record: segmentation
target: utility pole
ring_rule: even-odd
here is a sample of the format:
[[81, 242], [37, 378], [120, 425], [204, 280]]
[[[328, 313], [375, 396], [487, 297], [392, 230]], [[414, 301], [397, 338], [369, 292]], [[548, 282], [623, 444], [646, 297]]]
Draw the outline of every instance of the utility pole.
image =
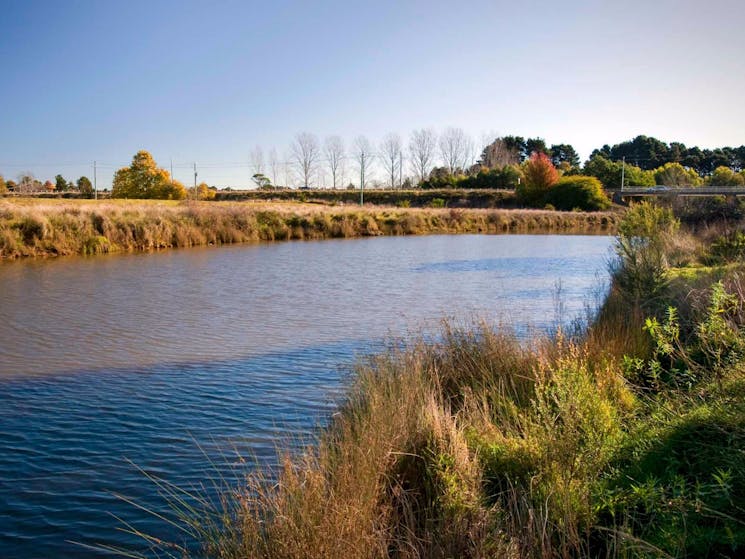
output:
[[94, 159], [94, 194], [96, 201], [97, 199], [97, 163]]
[[622, 159], [622, 168], [621, 185], [621, 189], [622, 191], [624, 187], [625, 171], [625, 156], [623, 156]]
[[360, 206], [363, 206], [364, 202], [364, 180], [365, 158], [365, 152], [361, 153], [360, 166]]
[[403, 189], [402, 171], [403, 169], [403, 152], [399, 150], [399, 189]]
[[194, 162], [194, 198], [198, 200], [197, 183], [197, 171], [196, 162]]
[[171, 157], [170, 162], [170, 169], [171, 181], [172, 183], [174, 179], [173, 172], [173, 161]]

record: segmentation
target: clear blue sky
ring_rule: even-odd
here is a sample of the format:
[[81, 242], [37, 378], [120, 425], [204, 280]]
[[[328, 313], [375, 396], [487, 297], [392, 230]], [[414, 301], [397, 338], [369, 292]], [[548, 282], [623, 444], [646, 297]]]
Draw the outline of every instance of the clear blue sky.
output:
[[[109, 186], [115, 165], [126, 164], [138, 149], [148, 149], [164, 167], [198, 161], [201, 177], [213, 184], [248, 185], [248, 169], [218, 165], [246, 161], [253, 146], [276, 147], [281, 155], [299, 131], [310, 131], [320, 138], [337, 133], [349, 141], [361, 133], [376, 143], [389, 131], [405, 137], [415, 128], [456, 126], [467, 130], [478, 144], [485, 135], [541, 136], [549, 143], [572, 143], [584, 159], [592, 149], [643, 134], [705, 147], [745, 144], [745, 3], [740, 0], [634, 0], [619, 2], [353, 1], [60, 1], [3, 0], [0, 27], [0, 173], [11, 179], [25, 169], [46, 180], [59, 172], [71, 179], [91, 172], [90, 161], [100, 160], [99, 185]], [[189, 183], [189, 169], [177, 167], [175, 177]]]

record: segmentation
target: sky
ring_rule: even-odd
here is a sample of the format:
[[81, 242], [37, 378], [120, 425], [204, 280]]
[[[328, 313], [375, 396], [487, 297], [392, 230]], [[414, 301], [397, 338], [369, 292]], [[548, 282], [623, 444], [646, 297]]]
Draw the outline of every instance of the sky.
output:
[[249, 153], [260, 145], [266, 157], [273, 147], [283, 161], [296, 134], [310, 131], [321, 139], [336, 133], [348, 143], [361, 134], [377, 145], [387, 133], [399, 133], [406, 142], [413, 129], [462, 127], [479, 147], [500, 134], [543, 138], [549, 143], [571, 143], [585, 160], [593, 149], [627, 140], [641, 134], [708, 148], [745, 145], [745, 1], [729, 0], [530, 1], [286, 1], [149, 1], [2, 0], [0, 43], [0, 174], [10, 179], [27, 170], [44, 180], [60, 173], [68, 179], [92, 175], [95, 160], [99, 188], [109, 187], [116, 168], [126, 165], [137, 151], [146, 148], [165, 169], [174, 161], [174, 177], [190, 185], [196, 161], [200, 180], [219, 186], [250, 186]]

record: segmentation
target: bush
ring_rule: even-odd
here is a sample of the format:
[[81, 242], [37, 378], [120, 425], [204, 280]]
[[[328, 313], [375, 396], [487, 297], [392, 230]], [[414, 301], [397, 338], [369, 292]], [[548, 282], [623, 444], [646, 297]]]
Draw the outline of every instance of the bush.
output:
[[519, 183], [521, 177], [521, 173], [519, 169], [512, 165], [505, 165], [503, 166], [490, 169], [486, 168], [482, 168], [477, 174], [462, 178], [457, 184], [458, 188], [471, 189], [515, 189]]
[[607, 209], [611, 205], [610, 201], [603, 191], [600, 181], [595, 177], [576, 175], [563, 177], [549, 190], [544, 201], [559, 210], [569, 211], [578, 208], [585, 211], [595, 211]]
[[523, 166], [523, 171], [525, 179], [517, 186], [516, 191], [519, 199], [524, 203], [530, 206], [535, 206], [540, 204], [546, 196], [550, 188], [554, 186], [559, 180], [558, 172], [546, 155], [542, 153], [533, 153], [530, 158]]
[[667, 256], [669, 240], [679, 227], [679, 223], [670, 209], [659, 207], [647, 202], [631, 205], [619, 227], [619, 233], [616, 243], [616, 252], [620, 258], [620, 267], [613, 271], [615, 285], [634, 306], [651, 310], [657, 305], [666, 285], [668, 264]]

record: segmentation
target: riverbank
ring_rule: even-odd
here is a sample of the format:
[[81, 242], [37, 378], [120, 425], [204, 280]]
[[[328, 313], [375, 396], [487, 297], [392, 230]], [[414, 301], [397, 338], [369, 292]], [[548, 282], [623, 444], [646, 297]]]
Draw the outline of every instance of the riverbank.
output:
[[504, 210], [356, 207], [290, 203], [209, 202], [121, 201], [0, 199], [0, 258], [106, 253], [124, 251], [141, 251], [245, 242], [360, 237], [364, 236], [469, 233], [566, 233], [613, 234], [621, 216], [616, 212], [564, 212], [540, 210]]
[[[363, 194], [365, 203], [378, 206], [413, 207], [420, 208], [443, 207], [449, 208], [518, 209], [520, 205], [514, 190], [444, 188], [440, 189], [368, 189]], [[336, 189], [310, 189], [306, 190], [286, 189], [267, 190], [256, 189], [241, 191], [220, 191], [216, 193], [216, 201], [260, 201], [307, 202], [336, 205], [341, 204], [356, 205], [360, 201], [360, 190]]]
[[230, 495], [213, 515], [184, 508], [180, 493], [173, 492], [175, 507], [210, 557], [515, 557], [736, 557], [745, 545], [745, 347], [744, 252], [725, 250], [728, 242], [739, 248], [734, 235], [708, 239], [678, 232], [678, 223], [669, 212], [644, 205], [631, 210], [621, 224], [617, 245], [620, 263], [614, 270], [610, 294], [591, 326], [522, 344], [511, 334], [482, 325], [469, 328], [445, 327], [441, 340], [383, 354], [360, 368], [345, 403], [315, 444], [298, 453], [287, 452], [276, 474], [252, 474], [246, 488]]

